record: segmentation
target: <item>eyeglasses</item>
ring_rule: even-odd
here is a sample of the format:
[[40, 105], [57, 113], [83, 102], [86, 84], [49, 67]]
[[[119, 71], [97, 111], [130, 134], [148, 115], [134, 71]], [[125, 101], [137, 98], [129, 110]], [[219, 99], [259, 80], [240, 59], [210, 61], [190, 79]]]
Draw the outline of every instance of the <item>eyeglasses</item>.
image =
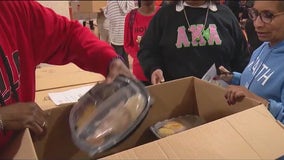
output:
[[256, 20], [259, 15], [261, 20], [261, 21], [268, 24], [272, 22], [272, 21], [276, 16], [283, 15], [284, 13], [284, 12], [279, 12], [275, 14], [271, 13], [270, 11], [266, 10], [260, 12], [253, 8], [249, 8], [248, 11], [249, 18], [253, 20], [254, 21]]

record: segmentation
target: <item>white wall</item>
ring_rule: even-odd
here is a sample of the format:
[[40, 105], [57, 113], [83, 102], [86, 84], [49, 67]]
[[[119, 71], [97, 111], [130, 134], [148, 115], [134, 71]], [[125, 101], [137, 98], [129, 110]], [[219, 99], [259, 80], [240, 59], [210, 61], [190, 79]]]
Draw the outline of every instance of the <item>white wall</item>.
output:
[[69, 1], [37, 1], [43, 5], [52, 9], [57, 13], [66, 17], [70, 19], [69, 8]]

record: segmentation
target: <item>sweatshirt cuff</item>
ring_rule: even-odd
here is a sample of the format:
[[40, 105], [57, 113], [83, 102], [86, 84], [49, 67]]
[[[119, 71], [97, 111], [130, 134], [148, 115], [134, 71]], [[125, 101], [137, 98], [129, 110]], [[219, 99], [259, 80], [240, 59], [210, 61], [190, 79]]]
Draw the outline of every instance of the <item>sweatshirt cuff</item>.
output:
[[283, 104], [281, 103], [276, 102], [275, 100], [269, 99], [268, 98], [269, 104], [268, 109], [273, 116], [274, 116], [276, 120], [278, 120], [284, 124], [284, 113]]
[[239, 85], [240, 83], [241, 73], [237, 72], [233, 72], [233, 77], [231, 81], [231, 84], [235, 85]]

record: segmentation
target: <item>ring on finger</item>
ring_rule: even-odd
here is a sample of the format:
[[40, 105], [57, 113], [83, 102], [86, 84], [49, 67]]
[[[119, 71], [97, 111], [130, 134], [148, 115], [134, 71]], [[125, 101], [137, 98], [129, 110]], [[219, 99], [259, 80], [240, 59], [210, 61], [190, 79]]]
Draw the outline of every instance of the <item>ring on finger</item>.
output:
[[46, 126], [46, 122], [44, 121], [41, 126], [41, 127], [45, 127]]

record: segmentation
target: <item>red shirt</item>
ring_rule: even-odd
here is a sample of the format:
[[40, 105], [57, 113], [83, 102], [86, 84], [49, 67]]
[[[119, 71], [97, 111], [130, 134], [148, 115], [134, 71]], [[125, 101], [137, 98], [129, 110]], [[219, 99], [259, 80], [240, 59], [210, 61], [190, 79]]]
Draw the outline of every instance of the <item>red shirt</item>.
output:
[[143, 81], [147, 81], [147, 79], [141, 66], [137, 57], [137, 53], [139, 49], [139, 46], [136, 40], [137, 40], [137, 37], [140, 36], [142, 37], [147, 29], [150, 22], [152, 18], [156, 13], [160, 7], [156, 7], [155, 10], [155, 11], [152, 15], [146, 16], [143, 15], [138, 12], [140, 11], [137, 10], [135, 18], [134, 18], [132, 34], [132, 39], [130, 38], [131, 36], [131, 30], [129, 26], [130, 17], [130, 13], [128, 13], [125, 19], [124, 38], [124, 48], [127, 54], [128, 53], [133, 59], [133, 73], [136, 77], [139, 80]]
[[161, 6], [161, 5], [163, 1], [164, 0], [155, 0], [155, 6]]
[[[0, 1], [0, 52], [5, 56], [9, 63], [4, 65], [2, 57], [0, 61], [0, 82], [2, 98], [3, 98], [6, 105], [8, 105], [15, 102], [11, 95], [11, 86], [9, 82], [9, 77], [10, 77], [15, 85], [20, 102], [27, 102], [34, 101], [35, 95], [35, 70], [37, 65], [41, 63], [47, 63], [60, 65], [72, 62], [84, 69], [89, 71], [96, 72], [106, 75], [109, 63], [117, 55], [111, 46], [105, 42], [101, 41], [88, 29], [83, 27], [76, 21], [70, 21], [66, 18], [58, 15], [50, 9], [45, 8], [35, 1]], [[7, 143], [12, 133], [8, 131], [5, 137], [0, 132], [0, 147]], [[12, 71], [12, 75], [8, 76], [7, 69]]]

